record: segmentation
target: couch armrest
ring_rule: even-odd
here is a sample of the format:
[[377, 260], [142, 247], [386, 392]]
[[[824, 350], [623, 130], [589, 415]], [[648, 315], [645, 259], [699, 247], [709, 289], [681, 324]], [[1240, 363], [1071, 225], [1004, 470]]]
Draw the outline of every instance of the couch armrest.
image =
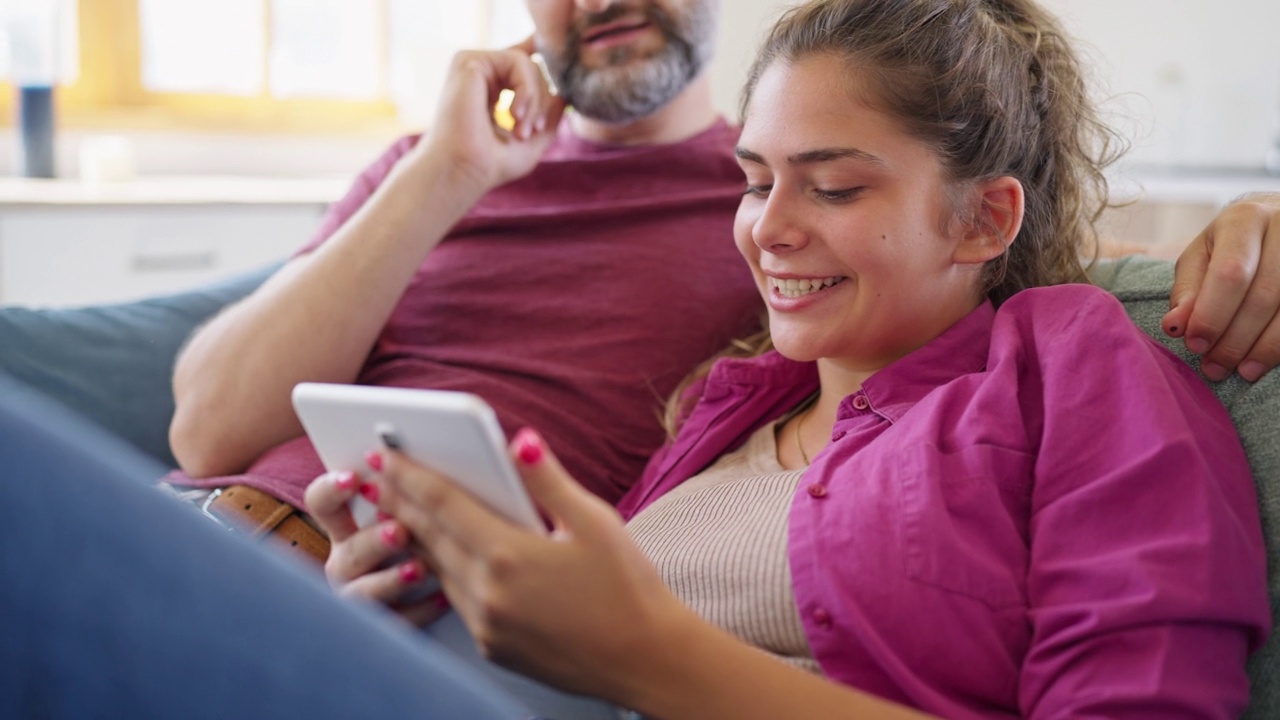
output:
[[108, 429], [171, 468], [176, 464], [168, 444], [168, 428], [174, 409], [171, 379], [176, 354], [192, 331], [227, 305], [249, 294], [280, 266], [275, 264], [197, 290], [146, 299], [138, 302], [67, 309], [0, 308], [0, 369]]
[[[1244, 719], [1280, 718], [1280, 643], [1280, 563], [1280, 371], [1274, 371], [1257, 383], [1251, 384], [1234, 375], [1226, 380], [1210, 385], [1229, 412], [1240, 436], [1254, 475], [1267, 547], [1270, 591], [1274, 629], [1267, 643], [1250, 658], [1251, 703]], [[1173, 262], [1134, 257], [1110, 262], [1100, 262], [1091, 272], [1091, 277], [1118, 297], [1136, 324], [1193, 367], [1198, 367], [1198, 359], [1187, 351], [1181, 340], [1168, 337], [1161, 329], [1161, 320], [1167, 311], [1173, 276]]]

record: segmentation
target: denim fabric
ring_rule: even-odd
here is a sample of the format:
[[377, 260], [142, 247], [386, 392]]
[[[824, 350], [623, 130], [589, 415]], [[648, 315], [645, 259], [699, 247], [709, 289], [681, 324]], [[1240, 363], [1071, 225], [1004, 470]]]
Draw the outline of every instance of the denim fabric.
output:
[[250, 293], [279, 266], [275, 264], [222, 282], [187, 292], [154, 297], [136, 302], [67, 309], [0, 308], [0, 372], [6, 372], [26, 384], [63, 403], [111, 431], [166, 465], [177, 466], [168, 445], [168, 428], [174, 409], [170, 378], [176, 354], [193, 330], [228, 304]]
[[530, 714], [443, 649], [374, 608], [347, 603], [331, 595], [319, 577], [203, 519], [193, 509], [146, 486], [162, 469], [122, 442], [8, 378], [0, 377], [0, 526], [6, 535], [0, 545], [0, 717], [27, 718], [173, 717], [196, 718], [304, 717], [309, 718], [522, 718]]

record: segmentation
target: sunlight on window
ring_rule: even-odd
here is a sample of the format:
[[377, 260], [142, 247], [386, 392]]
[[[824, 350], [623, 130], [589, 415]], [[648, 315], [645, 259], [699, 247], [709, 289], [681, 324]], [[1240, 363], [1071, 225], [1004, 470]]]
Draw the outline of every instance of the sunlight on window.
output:
[[526, 8], [525, 0], [490, 0], [489, 34], [488, 41], [489, 47], [508, 47], [524, 40], [533, 33], [533, 25]]
[[149, 90], [165, 92], [214, 93], [241, 95], [257, 95], [262, 89], [265, 52], [265, 8], [262, 0], [221, 0], [215, 3], [208, 0], [139, 0], [142, 46], [143, 84]]
[[311, 96], [355, 100], [374, 100], [382, 94], [380, 86], [382, 46], [380, 35], [380, 16], [375, 4], [365, 0], [275, 0], [271, 3], [272, 21], [272, 44], [270, 56], [270, 92], [275, 97]]
[[441, 91], [451, 58], [460, 50], [471, 48], [500, 48], [517, 43], [532, 33], [532, 25], [523, 0], [493, 0], [465, 2], [410, 0], [390, 0], [388, 5], [389, 81], [390, 96], [397, 105], [401, 122], [410, 126], [421, 126], [429, 121]]
[[69, 84], [77, 78], [79, 65], [78, 42], [78, 13], [76, 0], [0, 0], [0, 79], [9, 79], [18, 84]]

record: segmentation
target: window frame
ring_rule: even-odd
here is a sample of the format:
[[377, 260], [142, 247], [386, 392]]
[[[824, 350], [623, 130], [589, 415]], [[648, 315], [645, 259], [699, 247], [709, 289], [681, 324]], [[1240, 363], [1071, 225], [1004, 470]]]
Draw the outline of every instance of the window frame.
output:
[[[258, 94], [249, 96], [151, 91], [142, 82], [141, 29], [138, 0], [77, 0], [80, 68], [75, 81], [54, 89], [60, 128], [271, 132], [307, 134], [350, 133], [384, 134], [400, 130], [396, 104], [388, 98], [388, 0], [370, 0], [379, 15], [383, 51], [379, 57], [380, 100], [351, 100], [272, 97], [267, 84], [268, 68], [263, 68], [264, 83]], [[0, 87], [0, 116], [4, 125], [11, 126], [15, 123], [14, 84], [4, 80]], [[270, 0], [261, 0], [268, 4], [263, 31], [270, 49], [271, 35]]]

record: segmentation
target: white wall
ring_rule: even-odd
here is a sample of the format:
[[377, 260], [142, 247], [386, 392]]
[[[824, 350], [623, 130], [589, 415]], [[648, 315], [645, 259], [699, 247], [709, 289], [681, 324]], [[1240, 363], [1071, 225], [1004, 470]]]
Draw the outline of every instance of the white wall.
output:
[[[1165, 166], [1260, 168], [1269, 145], [1280, 140], [1280, 0], [1041, 0], [1050, 10], [1058, 14], [1093, 67], [1094, 81], [1109, 117], [1134, 141], [1129, 162]], [[792, 3], [786, 0], [723, 0], [720, 56], [714, 70], [717, 104], [727, 111], [736, 110], [736, 93], [766, 22]]]
[[1086, 46], [1093, 58], [1099, 84], [1109, 89], [1112, 99], [1105, 105], [1117, 114], [1134, 141], [1131, 161], [1157, 165], [1261, 168], [1269, 145], [1280, 138], [1280, 4], [1274, 0], [1042, 0]]

